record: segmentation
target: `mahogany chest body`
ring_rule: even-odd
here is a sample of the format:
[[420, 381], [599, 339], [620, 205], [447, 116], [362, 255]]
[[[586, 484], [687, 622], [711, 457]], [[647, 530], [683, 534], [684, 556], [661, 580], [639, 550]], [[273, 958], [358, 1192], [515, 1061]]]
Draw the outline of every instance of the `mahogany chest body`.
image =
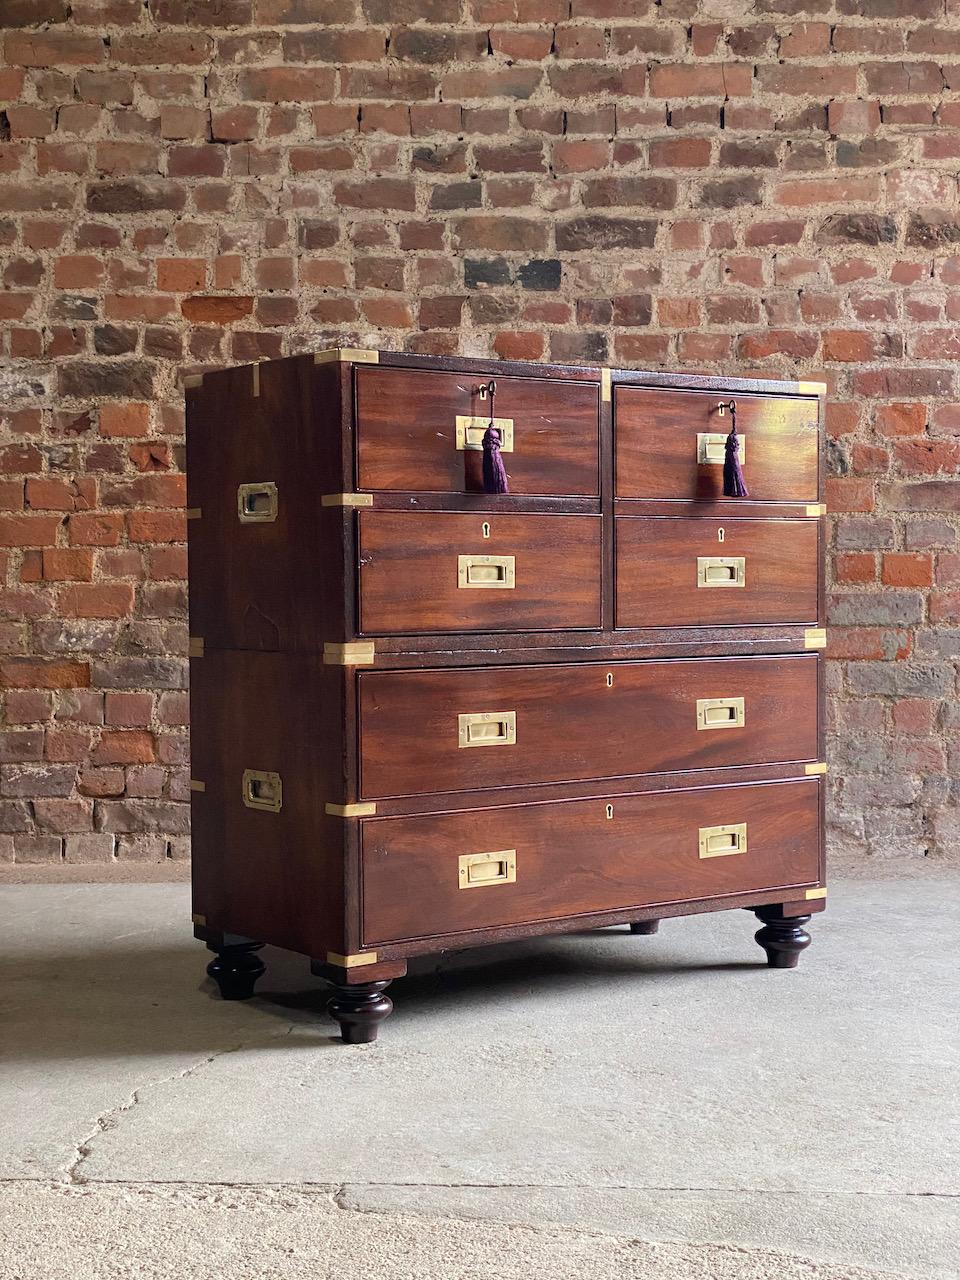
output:
[[[792, 967], [809, 940], [803, 926], [825, 903], [823, 840], [822, 384], [753, 381], [340, 350], [209, 373], [187, 388], [194, 931], [217, 954], [208, 969], [228, 999], [252, 995], [264, 942], [302, 953], [336, 988], [329, 1007], [348, 1041], [370, 1040], [393, 1005], [383, 991], [414, 956], [528, 936], [628, 923], [635, 933], [654, 933], [661, 918], [724, 908], [750, 908], [765, 922], [757, 936], [773, 968]], [[735, 414], [748, 497], [723, 498], [724, 442]], [[510, 492], [484, 493], [481, 438], [494, 420]]]

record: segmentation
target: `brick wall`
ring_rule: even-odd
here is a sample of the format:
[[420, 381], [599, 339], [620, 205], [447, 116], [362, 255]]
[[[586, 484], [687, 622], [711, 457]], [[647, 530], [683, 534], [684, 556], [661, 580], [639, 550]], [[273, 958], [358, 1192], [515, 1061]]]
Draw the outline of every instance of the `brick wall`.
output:
[[336, 344], [827, 379], [830, 389], [833, 844], [853, 855], [955, 854], [958, 822], [956, 665], [960, 652], [960, 446], [960, 211], [960, 0], [0, 0], [0, 242], [3, 433], [0, 486], [3, 714], [0, 746], [0, 861], [160, 860], [187, 856], [182, 374]]

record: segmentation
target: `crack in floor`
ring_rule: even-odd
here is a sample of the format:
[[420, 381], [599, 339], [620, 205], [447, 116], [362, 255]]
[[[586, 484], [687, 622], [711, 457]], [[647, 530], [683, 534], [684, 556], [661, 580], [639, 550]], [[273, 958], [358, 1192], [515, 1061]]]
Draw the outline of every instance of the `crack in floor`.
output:
[[[81, 1168], [92, 1153], [94, 1140], [101, 1134], [116, 1127], [124, 1114], [131, 1112], [139, 1105], [145, 1093], [173, 1082], [188, 1079], [218, 1059], [245, 1049], [267, 1044], [289, 1037], [300, 1024], [293, 1021], [284, 1032], [264, 1037], [256, 1037], [214, 1052], [186, 1068], [156, 1080], [151, 1080], [133, 1090], [126, 1100], [108, 1109], [97, 1116], [89, 1133], [74, 1144], [75, 1155], [59, 1172], [61, 1177], [50, 1180], [55, 1183], [89, 1186], [91, 1181], [82, 1175]], [[38, 1180], [4, 1179], [3, 1181], [42, 1181]]]

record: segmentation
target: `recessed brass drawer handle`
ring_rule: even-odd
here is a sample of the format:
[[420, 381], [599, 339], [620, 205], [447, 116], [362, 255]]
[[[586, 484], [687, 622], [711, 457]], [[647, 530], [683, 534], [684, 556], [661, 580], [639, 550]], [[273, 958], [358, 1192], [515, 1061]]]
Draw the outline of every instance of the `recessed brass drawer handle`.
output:
[[458, 870], [459, 888], [488, 887], [499, 884], [514, 883], [516, 879], [516, 867], [517, 857], [515, 849], [463, 855], [458, 858]]
[[458, 555], [458, 588], [515, 589], [515, 556], [475, 555]]
[[745, 708], [743, 696], [734, 698], [698, 699], [696, 705], [697, 730], [722, 729], [743, 726], [745, 722]]
[[699, 828], [699, 857], [702, 859], [746, 853], [747, 849], [747, 823], [722, 826], [704, 827]]
[[516, 712], [512, 711], [459, 714], [458, 719], [458, 744], [460, 748], [512, 745], [516, 743]]
[[[700, 465], [722, 465], [725, 460], [726, 433], [697, 433], [697, 460]], [[743, 434], [738, 434], [739, 446], [739, 454], [741, 465], [745, 460], [745, 438]]]
[[697, 557], [697, 588], [736, 588], [745, 586], [745, 557]]
[[282, 782], [279, 773], [248, 770], [243, 771], [242, 780], [242, 797], [244, 805], [249, 808], [276, 813], [280, 811], [282, 804]]
[[242, 483], [238, 488], [238, 516], [241, 523], [272, 522], [278, 518], [278, 486], [272, 482]]
[[469, 450], [482, 451], [482, 440], [487, 429], [492, 425], [498, 431], [500, 438], [500, 451], [505, 453], [514, 452], [514, 420], [510, 418], [479, 416], [456, 415], [456, 446], [458, 450]]

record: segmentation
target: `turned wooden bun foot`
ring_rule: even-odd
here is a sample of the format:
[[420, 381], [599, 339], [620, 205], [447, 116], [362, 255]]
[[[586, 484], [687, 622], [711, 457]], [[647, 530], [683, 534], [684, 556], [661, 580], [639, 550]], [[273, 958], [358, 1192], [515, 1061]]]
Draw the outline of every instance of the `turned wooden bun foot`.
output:
[[352, 986], [334, 985], [334, 993], [327, 1005], [327, 1012], [339, 1023], [343, 1042], [350, 1044], [370, 1043], [376, 1040], [380, 1023], [393, 1011], [393, 1002], [384, 992], [390, 981], [374, 981]]
[[811, 942], [810, 936], [803, 927], [811, 919], [811, 915], [785, 916], [780, 907], [774, 905], [754, 909], [755, 915], [765, 924], [755, 935], [755, 940], [766, 952], [768, 966], [776, 968], [793, 968], [797, 966], [800, 954]]
[[655, 934], [659, 931], [660, 920], [650, 920], [648, 921], [632, 922], [629, 927], [631, 934], [644, 935], [650, 935]]
[[209, 943], [209, 948], [217, 953], [207, 967], [206, 973], [217, 982], [222, 999], [227, 1000], [244, 1000], [253, 997], [256, 982], [265, 971], [266, 966], [256, 953], [263, 947], [264, 943], [253, 942], [218, 947]]

